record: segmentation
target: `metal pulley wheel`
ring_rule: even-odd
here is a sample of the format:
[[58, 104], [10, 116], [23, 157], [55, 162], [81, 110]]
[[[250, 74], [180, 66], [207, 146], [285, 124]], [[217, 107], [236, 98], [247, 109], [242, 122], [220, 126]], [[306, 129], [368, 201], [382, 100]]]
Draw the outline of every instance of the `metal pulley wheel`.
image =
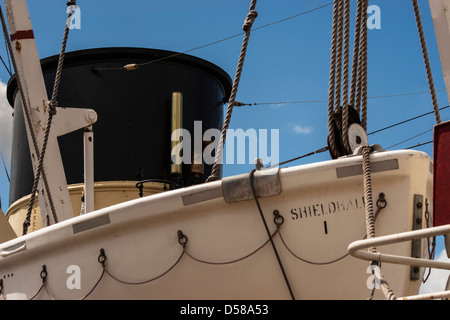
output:
[[359, 147], [362, 146], [368, 146], [369, 143], [367, 134], [363, 127], [360, 124], [356, 123], [352, 123], [349, 127], [348, 132], [348, 139], [350, 148], [352, 153]]
[[330, 138], [328, 135], [327, 143], [328, 141], [329, 152], [333, 160], [340, 157], [352, 154], [355, 149], [363, 145], [368, 145], [368, 139], [367, 134], [362, 126], [360, 122], [359, 115], [353, 107], [348, 106], [348, 144], [351, 150], [347, 150], [343, 141], [342, 118], [342, 107], [335, 111], [332, 116], [333, 117], [332, 122], [334, 131], [335, 143], [335, 148], [332, 147], [330, 143]]

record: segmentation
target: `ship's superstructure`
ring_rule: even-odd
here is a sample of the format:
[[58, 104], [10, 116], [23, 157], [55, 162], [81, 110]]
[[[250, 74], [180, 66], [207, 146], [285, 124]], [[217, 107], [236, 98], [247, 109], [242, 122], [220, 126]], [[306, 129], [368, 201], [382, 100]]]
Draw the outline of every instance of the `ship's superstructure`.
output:
[[[239, 104], [235, 97], [252, 23], [257, 16], [253, 0], [243, 28], [245, 36], [234, 82], [217, 66], [185, 54], [141, 48], [105, 48], [65, 53], [68, 29], [66, 24], [61, 54], [40, 61], [25, 0], [5, 0], [9, 27], [8, 43], [16, 73], [8, 85], [8, 98], [15, 111], [11, 177], [11, 200], [8, 212], [0, 217], [0, 297], [6, 299], [348, 299], [397, 299], [444, 298], [450, 296], [450, 288], [434, 295], [416, 296], [426, 268], [450, 269], [450, 263], [432, 260], [429, 239], [444, 234], [449, 249], [450, 224], [447, 203], [449, 123], [441, 123], [436, 110], [435, 163], [424, 153], [410, 150], [387, 151], [378, 145], [369, 145], [367, 140], [364, 92], [360, 114], [345, 97], [343, 106], [332, 91], [341, 92], [334, 80], [340, 72], [338, 63], [331, 65], [328, 146], [333, 160], [288, 168], [265, 168], [259, 165], [247, 174], [221, 178], [218, 161], [233, 107]], [[345, 9], [349, 9], [349, 1], [335, 0], [333, 30], [337, 30]], [[364, 91], [366, 51], [362, 50], [359, 83]], [[220, 138], [206, 139], [208, 129], [222, 129]], [[187, 139], [180, 132], [192, 133], [192, 145], [184, 144], [181, 152], [179, 143]], [[436, 17], [441, 17], [448, 1], [433, 9]], [[358, 14], [363, 15], [368, 0], [358, 0]], [[205, 150], [214, 151], [217, 146], [219, 153], [209, 153], [214, 162], [204, 162]], [[437, 29], [444, 34], [450, 29], [437, 18]], [[332, 61], [336, 60], [337, 38], [333, 35]], [[222, 124], [222, 105], [227, 102], [229, 109]], [[443, 53], [448, 47], [448, 38], [439, 44]], [[362, 31], [360, 45], [365, 46], [367, 39]], [[420, 33], [420, 18], [415, 11]]]

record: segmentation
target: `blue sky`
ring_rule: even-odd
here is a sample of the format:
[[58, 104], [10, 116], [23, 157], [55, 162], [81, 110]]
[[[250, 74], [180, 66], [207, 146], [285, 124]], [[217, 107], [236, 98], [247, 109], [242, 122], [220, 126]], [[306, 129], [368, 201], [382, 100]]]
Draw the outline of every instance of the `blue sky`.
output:
[[[318, 149], [326, 145], [327, 127], [327, 102], [284, 104], [276, 103], [283, 101], [295, 101], [328, 100], [328, 87], [332, 4], [319, 10], [290, 19], [252, 32], [237, 100], [246, 103], [270, 103], [234, 109], [230, 128], [280, 129], [280, 162]], [[248, 10], [249, 1], [239, 0], [225, 1], [197, 0], [151, 1], [81, 1], [77, 2], [81, 9], [81, 29], [71, 31], [67, 51], [98, 47], [119, 46], [148, 47], [182, 52], [242, 32], [241, 27]], [[369, 30], [369, 74], [368, 97], [428, 91], [428, 86], [412, 6], [410, 0], [372, 0], [371, 4], [379, 6], [381, 11], [381, 29]], [[65, 1], [46, 0], [42, 1], [27, 1], [41, 59], [56, 54], [60, 49], [66, 9]], [[369, 99], [368, 132], [433, 110], [429, 93], [387, 98]], [[268, 24], [330, 3], [330, 0], [289, 0], [269, 1], [257, 2], [258, 17], [253, 28]], [[233, 79], [243, 36], [238, 37], [189, 53], [214, 63], [224, 69]], [[431, 115], [419, 120], [370, 136], [370, 143], [377, 143], [386, 148], [432, 128], [435, 118]], [[419, 0], [437, 90], [445, 89], [427, 0]], [[253, 164], [228, 166], [224, 168], [224, 175], [248, 172]], [[432, 140], [432, 132], [428, 133], [395, 147], [401, 148]], [[329, 159], [328, 152], [293, 163], [298, 164]], [[438, 96], [440, 107], [448, 105], [446, 93], [439, 91]], [[6, 83], [9, 77], [4, 68], [0, 68], [0, 80]], [[417, 149], [432, 154], [432, 144]], [[444, 120], [449, 117], [448, 110], [444, 110], [441, 115]], [[6, 57], [3, 49], [2, 56]]]
[[[327, 100], [330, 58], [332, 4], [319, 10], [253, 31], [250, 40], [237, 100], [246, 103], [265, 103], [260, 105], [235, 108], [230, 128], [278, 129], [280, 137], [280, 161], [294, 158], [326, 146], [327, 128], [327, 102], [278, 104], [283, 101], [306, 101]], [[81, 10], [81, 29], [71, 31], [67, 47], [68, 51], [100, 47], [124, 46], [154, 48], [181, 52], [241, 33], [241, 27], [248, 11], [250, 1], [238, 0], [198, 0], [144, 1], [138, 0], [120, 1], [116, 0], [102, 1], [77, 0]], [[369, 30], [368, 95], [374, 97], [428, 91], [428, 85], [411, 0], [371, 0], [369, 4], [379, 6], [381, 13], [381, 29]], [[66, 1], [46, 0], [30, 0], [28, 5], [40, 57], [44, 58], [59, 53], [66, 15]], [[383, 98], [371, 98], [368, 104], [368, 133], [433, 110], [429, 93]], [[435, 120], [431, 115], [370, 136], [368, 141], [386, 148], [424, 132], [429, 131], [392, 149], [400, 149], [432, 140], [432, 130]], [[254, 25], [254, 29], [328, 4], [331, 0], [264, 0], [257, 3], [258, 17]], [[218, 65], [234, 78], [243, 35], [189, 53]], [[428, 1], [419, 0], [436, 89], [445, 90]], [[8, 185], [5, 172], [0, 170], [0, 195], [4, 212], [8, 205]], [[224, 166], [224, 176], [249, 172], [254, 166], [250, 164]], [[291, 163], [291, 165], [327, 160], [331, 159], [327, 152]], [[448, 106], [448, 100], [445, 91], [438, 91], [439, 107]], [[0, 117], [3, 125], [11, 120], [4, 106]], [[1, 65], [0, 80], [6, 84], [10, 76]], [[432, 143], [415, 149], [432, 155]], [[450, 118], [449, 109], [442, 111], [441, 116], [444, 121]], [[0, 40], [0, 54], [6, 59], [6, 50]], [[352, 25], [356, 8], [352, 7]], [[2, 151], [6, 158], [9, 153], [7, 149]], [[8, 148], [4, 142], [1, 149]]]

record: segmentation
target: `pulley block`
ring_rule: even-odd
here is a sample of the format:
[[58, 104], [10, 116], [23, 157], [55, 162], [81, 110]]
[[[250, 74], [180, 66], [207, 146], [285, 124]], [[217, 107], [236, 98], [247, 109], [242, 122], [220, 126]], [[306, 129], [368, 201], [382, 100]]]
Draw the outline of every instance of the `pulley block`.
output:
[[367, 134], [360, 122], [359, 115], [356, 110], [352, 107], [348, 105], [348, 143], [350, 150], [346, 149], [344, 142], [343, 132], [342, 125], [342, 106], [334, 112], [332, 116], [332, 123], [334, 132], [335, 140], [335, 148], [332, 148], [330, 141], [330, 135], [327, 140], [329, 151], [332, 159], [336, 159], [340, 157], [352, 154], [359, 147], [364, 145], [368, 145], [368, 139]]

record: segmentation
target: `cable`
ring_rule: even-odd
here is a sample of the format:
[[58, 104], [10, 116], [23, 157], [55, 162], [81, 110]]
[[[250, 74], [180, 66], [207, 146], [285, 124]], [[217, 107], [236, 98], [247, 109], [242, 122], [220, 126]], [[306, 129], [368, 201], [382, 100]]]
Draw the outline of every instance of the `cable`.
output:
[[269, 237], [270, 241], [278, 262], [288, 289], [292, 300], [295, 300], [295, 297], [291, 287], [285, 271], [277, 250], [272, 238], [272, 236], [269, 229], [263, 213], [258, 200], [258, 197], [255, 190], [254, 181], [254, 174], [256, 170], [257, 169], [253, 169], [250, 173], [250, 182], [251, 190], [258, 208], [260, 215], [265, 227], [267, 233]]
[[10, 182], [10, 178], [6, 165], [3, 155], [3, 154], [1, 151], [0, 153], [4, 168], [8, 181], [9, 182]]
[[2, 57], [1, 56], [0, 54], [0, 59], [3, 64], [5, 67], [5, 68], [11, 77], [12, 77], [12, 73], [11, 72], [6, 65]]
[[[229, 40], [243, 35], [246, 33], [241, 31], [241, 33], [235, 34], [225, 38], [215, 41], [196, 47], [187, 50], [182, 52], [172, 54], [166, 57], [161, 58], [139, 64], [135, 64], [135, 68], [133, 70], [137, 69], [138, 67], [154, 63], [176, 57], [180, 55], [186, 54], [191, 52]], [[252, 29], [252, 31], [258, 30], [277, 24], [284, 22], [303, 15], [314, 12], [334, 4], [331, 2], [324, 5], [314, 8], [310, 10], [304, 11], [294, 15], [272, 22], [266, 24]], [[95, 71], [116, 70], [124, 70], [124, 65], [119, 67], [112, 67], [98, 68], [94, 68]]]
[[[417, 119], [423, 117], [427, 115], [434, 114], [434, 111], [432, 111], [427, 113], [408, 119], [403, 121], [377, 130], [370, 133], [367, 134], [370, 135], [371, 135], [391, 128]], [[443, 110], [449, 108], [450, 106], [445, 106], [447, 107], [443, 107], [440, 109], [438, 110]]]
[[277, 164], [272, 165], [268, 167], [265, 168], [268, 168], [277, 167], [288, 163], [293, 161], [301, 159], [312, 155], [322, 153], [326, 151], [328, 151], [329, 148], [328, 147], [324, 147], [317, 150], [301, 156], [288, 160], [281, 162]]
[[[297, 160], [316, 154], [318, 154], [324, 152], [328, 150], [328, 147], [324, 147], [317, 150], [298, 157], [281, 162], [280, 163], [268, 166], [267, 168], [277, 167], [288, 163]], [[369, 135], [377, 133], [394, 127], [417, 119], [423, 117], [427, 115], [434, 114], [434, 110], [430, 112], [426, 113], [406, 120], [386, 127], [377, 130], [367, 134]], [[431, 131], [432, 130], [428, 130], [424, 132], [412, 137], [402, 141], [387, 148], [385, 149], [389, 149], [400, 144], [422, 135]], [[431, 141], [411, 147], [405, 149], [412, 149], [412, 148], [428, 144], [433, 142], [434, 141]], [[450, 108], [450, 106], [448, 106], [440, 108], [440, 110], [444, 110], [445, 109]]]
[[[324, 152], [328, 150], [328, 147], [324, 147], [317, 150], [298, 157], [281, 162], [280, 163], [268, 166], [267, 168], [277, 167], [288, 163], [297, 160], [316, 154], [318, 154]], [[434, 111], [432, 111], [427, 113], [408, 119], [403, 121], [377, 130], [367, 134], [369, 135], [377, 133], [394, 127], [417, 119], [434, 113]], [[432, 130], [427, 130], [427, 131], [419, 134], [415, 136], [402, 141], [387, 148], [385, 149], [389, 149], [402, 143], [406, 142], [410, 140], [426, 133], [430, 132]], [[445, 106], [447, 107], [443, 107], [439, 110], [443, 110], [445, 109], [450, 108], [450, 106]], [[429, 142], [423, 144], [427, 144], [432, 142], [434, 141]], [[405, 149], [407, 149], [414, 148], [412, 147], [408, 148]], [[421, 144], [417, 146], [424, 145], [422, 144]]]
[[411, 149], [421, 146], [426, 145], [432, 143], [433, 143], [433, 141], [430, 141], [422, 143], [409, 147], [404, 149]]
[[433, 129], [431, 129], [416, 135], [412, 137], [395, 144], [384, 149], [389, 149], [393, 147], [401, 144], [408, 141], [420, 136], [429, 132], [433, 131]]
[[[325, 103], [329, 101], [327, 100], [294, 100], [296, 101], [292, 101], [270, 102], [265, 102], [245, 103], [241, 103], [235, 106], [238, 106], [236, 107], [248, 106], [269, 105], [287, 104], [308, 103]], [[368, 97], [368, 99], [387, 98], [404, 96], [411, 95], [416, 95], [421, 94], [430, 93], [430, 91], [422, 91], [418, 92], [415, 92], [403, 93], [387, 95], [381, 95]], [[446, 91], [445, 89], [441, 89], [439, 90], [435, 90], [438, 92], [442, 92]], [[440, 109], [441, 110], [445, 108]]]

